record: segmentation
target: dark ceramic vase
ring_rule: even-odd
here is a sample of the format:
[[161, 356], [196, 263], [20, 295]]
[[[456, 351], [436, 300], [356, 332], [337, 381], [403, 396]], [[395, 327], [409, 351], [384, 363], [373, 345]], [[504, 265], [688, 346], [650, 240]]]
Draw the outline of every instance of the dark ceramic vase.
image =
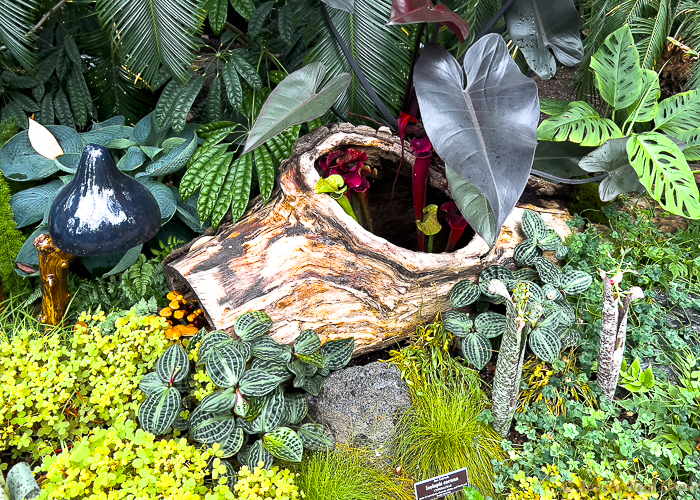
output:
[[89, 143], [84, 150], [75, 177], [58, 194], [51, 208], [49, 216], [49, 232], [55, 245], [62, 250], [77, 256], [94, 256], [122, 252], [145, 242], [157, 234], [160, 228], [160, 211], [156, 199], [146, 187], [118, 169], [107, 148]]

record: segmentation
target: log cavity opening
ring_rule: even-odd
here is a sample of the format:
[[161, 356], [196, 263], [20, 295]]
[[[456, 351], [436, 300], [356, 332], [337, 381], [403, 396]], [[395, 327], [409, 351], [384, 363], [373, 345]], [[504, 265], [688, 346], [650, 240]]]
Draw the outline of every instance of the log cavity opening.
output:
[[[368, 177], [370, 183], [369, 194], [369, 207], [375, 234], [398, 246], [414, 251], [418, 251], [412, 187], [411, 165], [405, 162], [401, 167], [401, 172], [395, 186], [392, 203], [392, 188], [399, 163], [397, 157], [377, 148], [356, 146], [352, 148], [368, 152], [368, 163], [379, 171], [377, 178]], [[434, 237], [434, 253], [439, 253], [445, 250], [450, 232], [450, 227], [445, 218], [445, 213], [438, 211], [438, 218], [443, 229]], [[444, 191], [428, 185], [427, 204], [441, 205], [452, 200]], [[471, 226], [467, 228], [453, 251], [463, 248], [469, 243], [475, 234]], [[316, 161], [316, 169], [323, 178], [324, 173]]]

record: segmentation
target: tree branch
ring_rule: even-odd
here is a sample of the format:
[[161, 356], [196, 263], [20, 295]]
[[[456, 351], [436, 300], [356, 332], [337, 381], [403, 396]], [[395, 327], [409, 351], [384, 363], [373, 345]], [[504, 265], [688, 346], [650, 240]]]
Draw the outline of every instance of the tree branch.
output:
[[253, 42], [252, 41], [247, 35], [235, 26], [229, 22], [225, 22], [225, 28], [230, 31], [235, 33], [240, 36], [240, 38], [247, 44], [245, 45], [249, 45]]

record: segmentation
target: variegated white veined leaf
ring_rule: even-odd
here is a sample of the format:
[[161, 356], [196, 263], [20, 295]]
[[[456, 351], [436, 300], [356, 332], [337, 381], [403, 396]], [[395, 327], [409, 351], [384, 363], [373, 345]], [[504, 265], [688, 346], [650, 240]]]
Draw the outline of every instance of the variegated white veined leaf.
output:
[[546, 301], [546, 295], [541, 287], [537, 284], [533, 282], [527, 281], [520, 281], [526, 284], [530, 295], [530, 299], [535, 301], [541, 304]]
[[247, 362], [252, 356], [252, 347], [250, 342], [240, 341], [234, 341], [233, 344], [239, 351], [245, 362]]
[[517, 283], [517, 282], [512, 271], [505, 267], [500, 265], [492, 265], [483, 270], [479, 277], [479, 285], [484, 296], [491, 302], [497, 304], [502, 303], [504, 299], [500, 294], [494, 294], [488, 291], [491, 281], [495, 279], [501, 281], [506, 288], [510, 291]]
[[213, 331], [204, 335], [198, 350], [198, 363], [205, 363], [209, 352], [215, 347], [222, 343], [232, 341], [231, 337], [226, 332], [220, 331]]
[[294, 353], [305, 355], [310, 355], [318, 351], [321, 346], [321, 340], [316, 332], [310, 328], [301, 332], [298, 337], [294, 341]]
[[567, 349], [575, 346], [579, 344], [580, 340], [580, 335], [577, 329], [569, 329], [562, 335], [561, 339], [562, 349]]
[[250, 435], [259, 434], [262, 430], [262, 420], [259, 416], [253, 419], [247, 419], [241, 418], [237, 419], [237, 425], [244, 430], [245, 433]]
[[281, 427], [273, 431], [266, 433], [263, 437], [263, 442], [266, 449], [275, 457], [286, 461], [295, 462], [300, 462], [303, 454], [303, 443], [300, 437], [291, 428]]
[[485, 337], [478, 333], [473, 333], [461, 340], [461, 347], [463, 355], [467, 361], [473, 365], [477, 370], [481, 370], [488, 362], [492, 356], [492, 349], [490, 341]]
[[554, 301], [558, 299], [563, 298], [558, 288], [552, 284], [546, 283], [542, 288], [544, 294], [547, 301]]
[[236, 398], [233, 409], [235, 415], [240, 417], [245, 418], [249, 416], [250, 409], [250, 405], [248, 401], [242, 394], [240, 390], [236, 389]]
[[546, 235], [547, 231], [546, 223], [542, 217], [534, 211], [525, 208], [521, 221], [521, 228], [528, 239], [538, 240]]
[[244, 446], [238, 454], [237, 459], [241, 465], [247, 465], [251, 470], [261, 462], [263, 462], [265, 468], [269, 469], [274, 462], [274, 458], [272, 454], [264, 448], [262, 440], [258, 440], [249, 446]]
[[240, 391], [246, 396], [254, 396], [258, 397], [267, 395], [278, 387], [282, 380], [280, 378], [265, 372], [258, 370], [247, 370], [240, 379], [239, 387]]
[[242, 428], [236, 426], [233, 430], [229, 436], [219, 443], [221, 447], [221, 452], [223, 453], [220, 458], [226, 458], [234, 456], [235, 454], [239, 452], [244, 442], [244, 432]]
[[330, 369], [327, 368], [329, 367], [325, 367], [323, 368], [318, 370], [317, 374], [323, 377], [327, 377], [330, 373]]
[[536, 258], [541, 257], [542, 253], [538, 247], [535, 239], [525, 239], [518, 244], [515, 248], [513, 258], [518, 265], [523, 266], [533, 265]]
[[305, 448], [314, 451], [325, 451], [331, 449], [335, 446], [335, 440], [326, 428], [319, 424], [313, 423], [305, 423], [297, 431]]
[[458, 308], [464, 307], [473, 303], [481, 296], [481, 290], [472, 280], [464, 280], [457, 283], [453, 288], [450, 294], [451, 307]]
[[184, 380], [188, 377], [190, 368], [190, 361], [188, 355], [179, 343], [175, 343], [165, 351], [157, 361], [154, 369], [160, 379], [167, 384], [172, 384]]
[[544, 236], [537, 241], [537, 245], [544, 251], [556, 251], [563, 243], [561, 238], [556, 231], [549, 229]]
[[139, 409], [138, 416], [141, 427], [146, 431], [158, 436], [166, 433], [172, 427], [173, 423], [182, 410], [182, 398], [178, 390], [173, 387], [167, 387], [162, 390], [156, 390], [149, 395]]
[[556, 251], [556, 258], [559, 260], [563, 260], [566, 256], [568, 254], [569, 248], [563, 244], [557, 248]]
[[536, 328], [531, 333], [529, 337], [529, 343], [530, 347], [537, 357], [546, 362], [551, 363], [555, 362], [558, 359], [562, 349], [561, 341], [558, 334], [554, 331], [547, 328]]
[[549, 283], [555, 286], [560, 287], [562, 283], [563, 274], [560, 269], [555, 266], [552, 262], [543, 257], [540, 257], [534, 260], [534, 265], [538, 272], [542, 281], [546, 283]]
[[252, 351], [252, 356], [264, 360], [280, 360], [286, 362], [290, 361], [292, 353], [291, 348], [288, 346], [280, 344], [270, 336], [262, 336], [257, 338], [250, 343]]
[[444, 313], [443, 316], [443, 329], [458, 337], [466, 337], [472, 330], [474, 323], [472, 319], [466, 314], [452, 310]]
[[533, 282], [539, 280], [539, 275], [536, 270], [526, 267], [517, 270], [513, 272], [515, 279], [520, 282], [525, 281], [531, 281]]
[[189, 422], [179, 414], [178, 415], [172, 424], [172, 428], [177, 430], [181, 432], [186, 432], [189, 428]]
[[225, 440], [231, 433], [236, 426], [236, 419], [230, 412], [216, 413], [212, 413], [206, 412], [197, 407], [190, 416], [190, 437], [198, 442], [210, 445]]
[[487, 338], [493, 338], [503, 334], [505, 331], [506, 321], [506, 317], [501, 314], [489, 311], [478, 315], [474, 322], [476, 331], [481, 335]]
[[238, 337], [245, 341], [251, 341], [265, 334], [272, 326], [273, 322], [267, 314], [261, 311], [251, 311], [245, 313], [237, 318], [234, 324], [234, 331]]
[[194, 336], [189, 339], [185, 339], [186, 343], [186, 350], [188, 354], [196, 348], [200, 343], [203, 339], [206, 334], [208, 333], [203, 326]]
[[251, 369], [264, 371], [285, 381], [291, 378], [293, 374], [287, 369], [287, 363], [279, 360], [272, 361], [257, 359], [256, 357], [251, 365]]
[[325, 378], [319, 375], [311, 377], [305, 377], [300, 387], [313, 396], [317, 396], [320, 392], [322, 388]]
[[152, 372], [145, 375], [142, 379], [139, 385], [139, 389], [147, 395], [149, 395], [154, 392], [160, 388], [167, 388], [169, 385], [161, 380], [157, 373]]
[[305, 397], [299, 393], [289, 393], [284, 395], [284, 410], [286, 423], [281, 425], [295, 425], [301, 422], [306, 416], [308, 412], [308, 408]]
[[236, 392], [235, 388], [229, 388], [224, 390], [214, 392], [204, 397], [200, 404], [202, 411], [213, 413], [220, 413], [234, 408], [236, 401]]
[[326, 360], [326, 368], [332, 371], [340, 370], [348, 364], [354, 351], [355, 345], [355, 340], [352, 336], [347, 338], [339, 339], [328, 341], [321, 346], [320, 352]]
[[564, 274], [561, 283], [564, 292], [568, 295], [577, 295], [586, 291], [592, 285], [592, 276], [589, 274], [582, 271], [572, 270]]
[[287, 364], [287, 368], [296, 376], [305, 377], [309, 377], [313, 376], [318, 372], [318, 368], [312, 365], [307, 364], [299, 360], [296, 360]]
[[245, 363], [239, 351], [234, 345], [223, 343], [213, 347], [207, 355], [206, 370], [212, 381], [215, 385], [221, 388], [227, 388], [236, 386], [239, 382], [245, 371]]
[[279, 388], [264, 398], [262, 409], [258, 418], [261, 419], [261, 424], [262, 432], [267, 432], [275, 429], [281, 425], [284, 419], [285, 413], [284, 391], [280, 388]]
[[317, 368], [325, 368], [327, 362], [325, 357], [319, 352], [315, 352], [309, 355], [305, 355], [297, 353], [297, 356], [299, 360], [305, 363], [316, 367]]

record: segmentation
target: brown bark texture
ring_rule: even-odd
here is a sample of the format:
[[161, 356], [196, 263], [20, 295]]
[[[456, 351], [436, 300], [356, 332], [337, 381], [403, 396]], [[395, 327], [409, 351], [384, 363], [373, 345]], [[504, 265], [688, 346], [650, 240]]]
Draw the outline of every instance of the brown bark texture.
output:
[[[291, 343], [303, 329], [314, 329], [324, 341], [351, 336], [355, 337], [356, 355], [386, 347], [410, 335], [418, 325], [433, 319], [438, 312], [449, 309], [449, 293], [457, 281], [476, 278], [485, 266], [498, 263], [513, 267], [513, 249], [520, 240], [519, 224], [524, 208], [535, 210], [563, 237], [568, 235], [568, 212], [556, 202], [539, 206], [524, 204], [516, 208], [506, 222], [497, 244], [491, 252], [482, 238], [476, 237], [463, 248], [451, 253], [421, 253], [402, 248], [362, 228], [328, 194], [315, 194], [314, 189], [319, 177], [317, 160], [335, 149], [346, 146], [366, 150], [370, 163], [395, 164], [392, 179], [402, 153], [400, 139], [387, 131], [342, 124], [330, 128], [322, 127], [299, 140], [292, 155], [282, 166], [278, 186], [267, 205], [257, 198], [242, 219], [234, 224], [223, 224], [215, 235], [211, 231], [173, 254], [163, 262], [171, 288], [185, 293], [194, 292], [213, 327], [232, 332], [235, 319], [248, 310], [263, 310], [275, 321], [270, 335], [280, 343]], [[430, 186], [449, 194], [446, 180], [435, 165], [430, 172]], [[409, 177], [414, 161], [410, 147], [405, 143], [402, 169]], [[378, 223], [389, 210], [388, 205], [372, 214]]]

